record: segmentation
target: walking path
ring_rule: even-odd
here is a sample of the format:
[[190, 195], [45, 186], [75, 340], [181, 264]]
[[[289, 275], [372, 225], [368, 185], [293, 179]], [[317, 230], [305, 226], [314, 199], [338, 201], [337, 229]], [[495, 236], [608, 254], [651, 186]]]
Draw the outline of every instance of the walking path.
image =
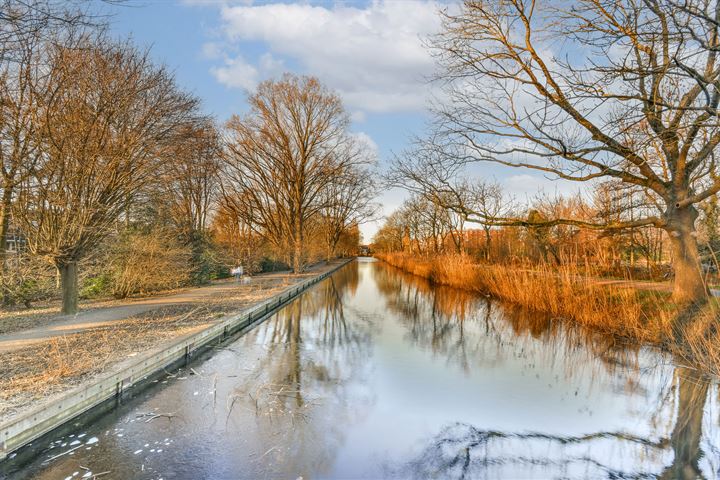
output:
[[[599, 285], [608, 286], [615, 286], [623, 288], [633, 288], [641, 290], [655, 291], [672, 292], [672, 282], [664, 282], [644, 281], [617, 279], [593, 278], [593, 282]], [[720, 290], [710, 288], [710, 294], [715, 297], [720, 297]]]
[[[236, 281], [228, 281], [204, 287], [185, 290], [179, 293], [132, 300], [108, 307], [90, 308], [72, 316], [57, 315], [49, 324], [43, 326], [0, 335], [0, 353], [7, 352], [62, 336], [93, 328], [108, 326], [138, 315], [166, 307], [181, 305], [199, 305], [217, 295], [239, 289]], [[655, 291], [672, 291], [672, 284], [668, 282], [636, 281], [630, 280], [597, 278], [592, 280], [599, 285]], [[251, 286], [284, 281], [291, 277], [289, 272], [280, 272], [249, 277], [245, 280]], [[306, 275], [312, 275], [323, 266], [316, 266], [308, 270]], [[716, 297], [720, 297], [720, 290], [711, 289], [711, 294]]]
[[[240, 285], [235, 281], [228, 281], [204, 287], [189, 289], [176, 294], [132, 300], [113, 306], [98, 308], [92, 308], [72, 316], [64, 315], [57, 315], [48, 325], [0, 335], [0, 353], [12, 351], [26, 346], [47, 341], [53, 338], [93, 328], [112, 325], [135, 316], [166, 307], [181, 305], [199, 305], [213, 297], [223, 293], [237, 290]], [[290, 281], [291, 276], [289, 272], [280, 272], [249, 277], [244, 280], [250, 286], [272, 283], [279, 283], [286, 280]], [[300, 277], [314, 274], [316, 270], [323, 267], [317, 266], [310, 269]]]

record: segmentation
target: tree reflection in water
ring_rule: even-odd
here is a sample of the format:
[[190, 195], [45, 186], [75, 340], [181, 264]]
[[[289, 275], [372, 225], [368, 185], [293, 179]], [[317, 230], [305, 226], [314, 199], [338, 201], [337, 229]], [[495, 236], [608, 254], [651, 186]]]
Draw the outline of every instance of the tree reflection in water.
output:
[[600, 472], [604, 478], [649, 478], [654, 476], [642, 473], [624, 472], [591, 457], [589, 449], [584, 450], [577, 447], [605, 440], [621, 442], [629, 448], [650, 449], [663, 449], [667, 445], [665, 441], [653, 442], [643, 438], [616, 432], [601, 432], [580, 436], [557, 436], [540, 433], [511, 433], [477, 429], [470, 425], [458, 423], [444, 428], [430, 443], [417, 458], [407, 464], [407, 471], [414, 478], [474, 478], [487, 470], [525, 472], [546, 469], [569, 472]]
[[[710, 388], [710, 382], [689, 367], [676, 367], [655, 397], [655, 421], [668, 416], [668, 409], [675, 410], [675, 422], [670, 434], [665, 433], [652, 439], [611, 431], [575, 436], [551, 435], [539, 432], [508, 432], [479, 429], [472, 425], [459, 423], [446, 426], [428, 442], [418, 456], [392, 474], [416, 478], [467, 478], [504, 473], [523, 474], [557, 472], [614, 478], [644, 478], [687, 479], [704, 478], [699, 465], [702, 458], [703, 421]], [[515, 309], [471, 293], [431, 284], [425, 279], [403, 273], [392, 267], [382, 264], [373, 269], [374, 280], [382, 293], [388, 309], [396, 314], [406, 327], [408, 340], [455, 363], [465, 371], [475, 368], [491, 367], [512, 355], [521, 356], [534, 348], [532, 357], [554, 364], [569, 355], [587, 357], [582, 361], [568, 362], [567, 376], [593, 377], [604, 371], [619, 383], [612, 387], [619, 391], [631, 391], [650, 397], [650, 392], [644, 391], [638, 376], [649, 373], [639, 368], [641, 357], [651, 354], [648, 349], [553, 319], [545, 315]], [[638, 462], [633, 462], [625, 468], [602, 448], [597, 447], [610, 442], [614, 449], [641, 461], [645, 458], [667, 459], [668, 466], [662, 471], [638, 471]], [[662, 365], [644, 367], [660, 370]]]
[[[318, 285], [243, 336], [219, 347], [221, 351], [193, 365], [192, 375], [169, 374], [162, 388], [149, 390], [83, 433], [100, 440], [90, 450], [78, 449], [49, 461], [59, 450], [46, 449], [19, 478], [47, 479], [64, 478], [79, 470], [78, 464], [98, 472], [112, 471], [112, 478], [217, 478], [451, 478], [720, 478], [720, 442], [718, 386], [653, 349], [625, 343], [535, 313], [518, 311], [484, 297], [427, 283], [382, 263], [355, 262]], [[175, 420], [146, 422], [143, 415], [152, 411], [176, 413]], [[169, 439], [161, 452], [149, 453], [145, 446]]]
[[703, 478], [698, 463], [703, 453], [700, 447], [702, 435], [702, 425], [709, 387], [707, 380], [702, 378], [693, 370], [683, 367], [677, 367], [674, 372], [678, 393], [678, 404], [676, 421], [670, 440], [674, 454], [674, 462], [663, 472], [662, 479], [688, 479]]
[[305, 475], [326, 471], [333, 463], [335, 453], [345, 434], [345, 427], [360, 418], [373, 402], [373, 394], [360, 386], [365, 384], [373, 324], [373, 319], [347, 321], [342, 298], [357, 289], [358, 279], [357, 264], [351, 264], [292, 303], [248, 334], [250, 340], [265, 347], [263, 354], [243, 382], [236, 387], [228, 399], [229, 410], [228, 421], [233, 421], [233, 414], [242, 417], [249, 410], [255, 412], [254, 442], [259, 453], [256, 462], [259, 473], [271, 477]]

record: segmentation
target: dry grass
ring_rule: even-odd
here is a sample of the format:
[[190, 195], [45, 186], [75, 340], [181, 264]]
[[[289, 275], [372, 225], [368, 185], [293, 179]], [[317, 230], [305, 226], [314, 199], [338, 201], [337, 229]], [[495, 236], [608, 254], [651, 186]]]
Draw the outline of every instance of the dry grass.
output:
[[542, 266], [531, 269], [511, 266], [476, 264], [468, 256], [454, 255], [422, 258], [400, 253], [376, 255], [382, 260], [394, 266], [437, 283], [489, 295], [529, 309], [549, 313], [555, 317], [570, 320], [606, 333], [662, 346], [711, 373], [720, 374], [720, 333], [717, 328], [718, 304], [714, 300], [705, 306], [680, 333], [672, 329], [682, 312], [670, 302], [670, 294], [662, 291], [650, 291], [598, 284], [588, 273], [593, 271], [586, 265], [581, 276], [578, 267], [573, 265], [558, 267]]
[[23, 409], [33, 407], [36, 403], [61, 394], [91, 378], [106, 371], [119, 362], [158, 347], [175, 338], [201, 330], [227, 313], [239, 310], [268, 298], [300, 279], [280, 276], [260, 280], [251, 285], [240, 285], [235, 289], [215, 294], [200, 305], [187, 304], [165, 307], [120, 321], [113, 325], [88, 329], [82, 332], [55, 338], [43, 343], [0, 354], [0, 364], [5, 365], [0, 371], [0, 419], [5, 419]]
[[4, 417], [24, 407], [30, 407], [37, 401], [62, 392], [80, 383], [87, 378], [105, 371], [111, 365], [171, 339], [200, 330], [210, 322], [212, 312], [184, 306], [180, 308], [167, 308], [124, 321], [116, 326], [95, 328], [79, 333], [51, 339], [44, 343], [0, 354], [0, 362], [5, 366], [0, 373], [0, 417]]

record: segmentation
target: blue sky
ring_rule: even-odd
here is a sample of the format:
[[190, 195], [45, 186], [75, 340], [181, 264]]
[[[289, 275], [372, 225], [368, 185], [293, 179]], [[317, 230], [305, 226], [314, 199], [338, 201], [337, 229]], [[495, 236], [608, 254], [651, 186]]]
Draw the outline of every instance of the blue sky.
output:
[[[366, 137], [376, 149], [380, 166], [386, 163], [394, 152], [401, 152], [412, 134], [421, 134], [428, 117], [426, 107], [435, 87], [427, 79], [434, 71], [434, 62], [423, 41], [440, 28], [439, 3], [421, 0], [384, 0], [330, 2], [214, 1], [130, 0], [122, 5], [105, 7], [111, 14], [111, 31], [118, 36], [131, 36], [138, 45], [150, 47], [154, 58], [176, 72], [178, 83], [203, 99], [204, 109], [222, 123], [232, 114], [244, 111], [246, 93], [262, 80], [278, 76], [286, 71], [314, 75], [341, 95], [353, 120], [352, 130]], [[558, 188], [544, 178], [524, 171], [485, 165], [478, 167], [476, 173], [500, 181], [508, 191], [523, 198], [542, 188], [551, 192]], [[386, 215], [398, 206], [404, 195], [399, 191], [384, 192], [380, 200]], [[369, 241], [381, 221], [361, 227], [365, 241]]]

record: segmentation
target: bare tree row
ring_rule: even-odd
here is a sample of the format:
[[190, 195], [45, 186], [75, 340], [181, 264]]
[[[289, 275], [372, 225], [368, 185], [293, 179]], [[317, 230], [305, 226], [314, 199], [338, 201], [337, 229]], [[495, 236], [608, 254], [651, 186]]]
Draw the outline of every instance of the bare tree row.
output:
[[332, 256], [343, 232], [352, 225], [356, 226], [373, 216], [375, 191], [369, 172], [374, 160], [370, 148], [349, 132], [349, 118], [338, 96], [327, 89], [316, 78], [287, 75], [278, 81], [264, 81], [249, 99], [251, 110], [245, 117], [234, 116], [228, 123], [225, 161], [223, 171], [225, 204], [243, 224], [272, 243], [278, 251], [286, 252], [295, 274], [302, 271], [307, 259], [307, 240], [313, 230], [321, 230], [328, 258]]
[[[232, 258], [233, 247], [242, 244], [291, 263], [298, 274], [320, 244], [325, 258], [333, 257], [342, 241], [359, 243], [358, 225], [374, 213], [374, 187], [369, 177], [374, 159], [368, 147], [348, 130], [348, 117], [338, 97], [312, 78], [288, 76], [263, 83], [249, 99], [250, 114], [233, 117], [223, 130], [201, 112], [199, 99], [180, 88], [167, 68], [153, 63], [147, 50], [106, 35], [100, 21], [85, 11], [51, 3], [18, 4], [10, 2], [1, 5], [0, 68], [0, 278], [5, 301], [13, 288], [22, 290], [38, 282], [38, 274], [25, 274], [24, 263], [42, 260], [56, 269], [64, 313], [76, 313], [82, 283], [80, 264], [92, 270], [97, 289], [112, 275], [117, 295], [187, 283], [203, 283], [242, 258]], [[21, 240], [24, 256], [9, 257], [7, 241], [12, 229]], [[149, 274], [147, 259], [167, 268]]]
[[[619, 231], [652, 226], [665, 231], [671, 248], [674, 274], [674, 299], [679, 302], [701, 302], [706, 298], [697, 239], [698, 205], [720, 192], [716, 152], [720, 139], [720, 65], [718, 59], [720, 6], [717, 2], [660, 0], [581, 0], [577, 2], [538, 2], [531, 0], [466, 0], [460, 8], [445, 10], [443, 30], [431, 42], [441, 67], [437, 78], [446, 90], [445, 100], [436, 108], [433, 132], [395, 166], [395, 182], [435, 199], [468, 217], [498, 226], [550, 227], [562, 224], [588, 229]], [[595, 184], [603, 182], [640, 191], [646, 206], [638, 216], [597, 218], [495, 216], [464, 206], [454, 182], [460, 166], [480, 162], [532, 170], [566, 181]]]

